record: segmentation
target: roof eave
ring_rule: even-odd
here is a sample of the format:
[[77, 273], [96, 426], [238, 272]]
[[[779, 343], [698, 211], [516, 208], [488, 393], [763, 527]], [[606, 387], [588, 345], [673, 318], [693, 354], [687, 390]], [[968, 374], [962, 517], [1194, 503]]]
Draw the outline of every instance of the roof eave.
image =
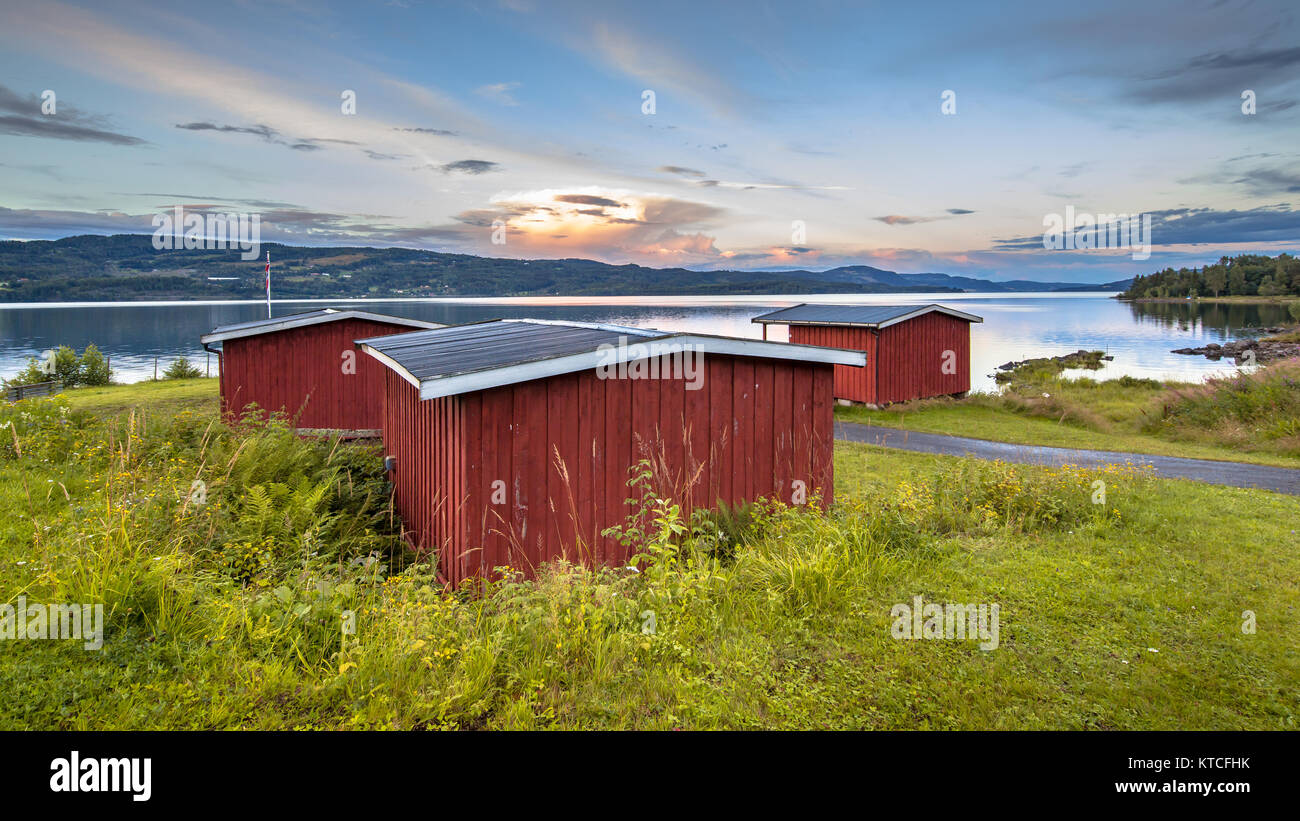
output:
[[972, 323], [982, 323], [984, 318], [947, 307], [939, 304], [917, 305], [915, 310], [882, 321], [870, 323], [846, 321], [783, 319], [779, 317], [781, 313], [804, 306], [795, 306], [755, 317], [750, 322], [759, 324], [775, 324], [793, 326], [854, 327], [873, 329], [882, 329], [933, 312], [937, 312]]
[[201, 336], [200, 343], [206, 344], [273, 333], [348, 319], [360, 319], [406, 327], [410, 327], [413, 331], [438, 329], [445, 325], [401, 317], [395, 317], [363, 311], [339, 311], [323, 316], [314, 316], [309, 319], [300, 319], [286, 318], [281, 322], [241, 330], [222, 333], [217, 331]]
[[[867, 354], [861, 351], [786, 343], [684, 334], [652, 337], [620, 346], [603, 346], [592, 350], [498, 367], [421, 379], [365, 339], [356, 342], [362, 351], [382, 362], [419, 389], [420, 400], [439, 398], [621, 364], [649, 358], [696, 350], [703, 354], [746, 356], [823, 364], [838, 364], [859, 367], [866, 366]], [[676, 350], [663, 350], [665, 345]]]

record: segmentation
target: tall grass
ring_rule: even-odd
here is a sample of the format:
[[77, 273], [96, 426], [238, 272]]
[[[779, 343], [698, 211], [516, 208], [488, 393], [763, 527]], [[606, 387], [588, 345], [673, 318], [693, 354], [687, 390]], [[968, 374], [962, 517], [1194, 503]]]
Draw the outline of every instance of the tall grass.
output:
[[[14, 651], [48, 672], [50, 687], [23, 686], [22, 712], [0, 712], [0, 726], [193, 727], [296, 726], [434, 728], [585, 726], [712, 726], [734, 722], [736, 706], [717, 702], [714, 685], [721, 669], [767, 681], [776, 637], [796, 637], [809, 624], [854, 618], [863, 603], [899, 579], [957, 550], [958, 539], [1083, 529], [1104, 536], [1131, 526], [1112, 500], [1143, 495], [1113, 490], [1148, 481], [1137, 475], [959, 461], [884, 488], [841, 499], [824, 513], [817, 498], [798, 508], [769, 500], [721, 511], [688, 510], [653, 478], [661, 473], [649, 459], [634, 466], [629, 481], [635, 511], [615, 533], [633, 548], [631, 566], [590, 568], [561, 561], [541, 567], [533, 580], [509, 571], [471, 589], [449, 591], [437, 582], [435, 556], [418, 561], [404, 552], [390, 508], [377, 449], [295, 437], [284, 420], [232, 425], [184, 411], [165, 419], [132, 412], [104, 423], [77, 415], [57, 398], [0, 410], [12, 443], [0, 453], [3, 475], [31, 474], [36, 482], [24, 529], [0, 542], [0, 561], [19, 570], [4, 580], [0, 601], [103, 602], [107, 615], [104, 656], [70, 658], [62, 646], [28, 643]], [[1093, 503], [1097, 480], [1113, 487], [1110, 504]]]
[[1289, 359], [1254, 372], [1207, 380], [1204, 385], [1183, 387], [1169, 392], [1163, 399], [1160, 415], [1150, 419], [1146, 426], [1149, 431], [1176, 439], [1223, 442], [1235, 447], [1274, 452], [1287, 455], [1300, 455], [1300, 360]]

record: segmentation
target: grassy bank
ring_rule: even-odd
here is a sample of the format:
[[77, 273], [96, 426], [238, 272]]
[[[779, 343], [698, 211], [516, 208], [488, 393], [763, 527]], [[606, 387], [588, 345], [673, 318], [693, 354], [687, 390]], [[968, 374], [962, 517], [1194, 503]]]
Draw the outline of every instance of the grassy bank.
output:
[[[8, 444], [0, 452], [0, 500], [11, 513], [0, 532], [1, 601], [102, 602], [107, 612], [103, 650], [87, 651], [76, 641], [0, 641], [0, 676], [7, 684], [0, 728], [1261, 728], [1296, 728], [1300, 710], [1294, 685], [1300, 673], [1293, 628], [1300, 603], [1300, 553], [1293, 530], [1300, 499], [1110, 471], [1048, 470], [836, 445], [837, 499], [829, 515], [775, 506], [719, 518], [682, 521], [669, 501], [651, 507], [635, 573], [553, 566], [534, 583], [507, 576], [476, 597], [445, 592], [394, 540], [374, 447], [297, 440], [281, 426], [229, 429], [213, 421], [210, 384], [134, 386], [0, 408]], [[973, 640], [908, 640], [891, 637], [891, 609], [920, 595], [928, 602], [1000, 604], [998, 649], [984, 651]], [[1245, 610], [1256, 613], [1258, 632], [1241, 631]], [[174, 390], [167, 410], [154, 390]], [[194, 497], [193, 480], [204, 481], [204, 499]], [[350, 611], [356, 631], [339, 630]]]
[[1290, 359], [1255, 372], [1195, 385], [1124, 377], [1103, 382], [1086, 378], [1063, 378], [1040, 367], [1021, 371], [998, 394], [972, 394], [962, 400], [940, 399], [902, 403], [879, 410], [836, 407], [836, 418], [847, 421], [1022, 444], [1105, 450], [1300, 467], [1300, 438], [1296, 420], [1300, 413], [1300, 368]]

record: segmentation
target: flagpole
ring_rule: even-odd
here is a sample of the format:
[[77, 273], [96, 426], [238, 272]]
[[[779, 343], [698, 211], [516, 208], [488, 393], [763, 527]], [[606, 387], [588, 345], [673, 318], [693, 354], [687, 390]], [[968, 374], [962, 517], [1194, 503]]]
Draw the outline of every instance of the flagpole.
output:
[[267, 311], [267, 319], [272, 318], [271, 299], [270, 259], [270, 252], [268, 248], [265, 276]]

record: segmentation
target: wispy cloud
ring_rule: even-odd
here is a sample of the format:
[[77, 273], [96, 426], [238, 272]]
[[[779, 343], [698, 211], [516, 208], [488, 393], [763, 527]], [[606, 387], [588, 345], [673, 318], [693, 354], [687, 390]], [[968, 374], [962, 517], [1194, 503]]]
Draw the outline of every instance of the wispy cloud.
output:
[[505, 82], [481, 86], [475, 89], [476, 94], [501, 105], [510, 106], [517, 106], [518, 102], [510, 92], [522, 85], [518, 82]]
[[0, 115], [0, 134], [88, 142], [100, 142], [114, 145], [131, 146], [147, 144], [145, 140], [104, 128], [104, 118], [87, 114], [65, 103], [59, 103], [56, 96], [53, 114], [42, 114], [42, 99], [34, 93], [25, 97], [0, 84], [0, 112], [9, 112]]
[[438, 136], [458, 136], [457, 132], [449, 130], [423, 127], [394, 127], [394, 131], [406, 133], [423, 134]]
[[[1220, 245], [1271, 242], [1291, 242], [1300, 236], [1300, 211], [1293, 210], [1289, 204], [1281, 203], [1252, 209], [1176, 208], [1147, 212], [1151, 218], [1150, 240], [1153, 246], [1175, 246], [1210, 243]], [[1043, 234], [995, 240], [994, 247], [999, 250], [1043, 251]]]
[[874, 217], [873, 220], [889, 225], [912, 225], [932, 222], [940, 220], [949, 219], [953, 216], [962, 216], [976, 213], [972, 210], [960, 208], [950, 208], [945, 210], [949, 216], [927, 216], [889, 215]]
[[706, 176], [705, 172], [695, 169], [681, 166], [671, 165], [659, 166], [657, 170], [664, 173], [697, 178], [702, 178]]
[[497, 162], [473, 159], [466, 159], [443, 164], [437, 168], [445, 174], [458, 173], [477, 175], [499, 170], [500, 166]]
[[1269, 88], [1294, 80], [1300, 64], [1300, 46], [1274, 49], [1252, 48], [1234, 52], [1213, 52], [1200, 55], [1178, 65], [1136, 78], [1130, 88], [1130, 95], [1137, 100], [1154, 103], [1168, 103], [1212, 100], [1235, 97], [1244, 89]]

